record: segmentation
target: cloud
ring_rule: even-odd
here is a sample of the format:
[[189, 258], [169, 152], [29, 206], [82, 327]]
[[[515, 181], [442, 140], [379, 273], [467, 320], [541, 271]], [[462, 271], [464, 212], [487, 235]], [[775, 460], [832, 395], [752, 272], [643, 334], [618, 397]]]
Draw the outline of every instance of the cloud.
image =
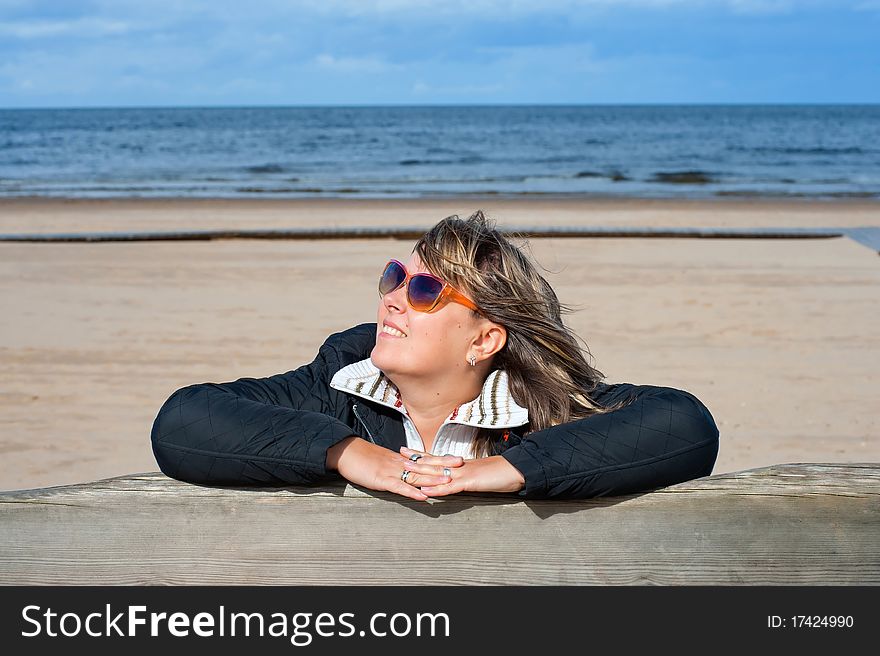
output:
[[501, 92], [505, 91], [505, 85], [501, 83], [479, 85], [473, 84], [442, 86], [436, 86], [417, 81], [412, 87], [412, 93], [417, 96], [478, 96], [495, 95]]
[[[864, 12], [880, 9], [880, 0], [546, 0], [541, 3], [521, 0], [263, 0], [247, 3], [231, 0], [93, 0], [65, 3], [54, 0], [0, 0], [0, 106], [209, 103], [240, 104], [468, 102], [469, 96], [480, 102], [662, 102], [762, 98], [786, 101], [786, 92], [778, 82], [802, 74], [819, 75], [819, 64], [848, 73], [833, 89], [851, 88], [848, 98], [876, 98], [876, 27]], [[832, 93], [817, 78], [810, 87], [797, 81], [797, 97], [827, 101]]]
[[735, 13], [768, 14], [786, 12], [812, 5], [843, 9], [850, 5], [874, 0], [738, 0], [544, 0], [537, 2], [530, 0], [375, 0], [371, 2], [360, 0], [302, 0], [291, 2], [276, 1], [267, 3], [275, 9], [287, 8], [319, 14], [354, 16], [381, 16], [404, 19], [420, 16], [429, 21], [439, 15], [464, 16], [493, 16], [500, 19], [533, 15], [567, 15], [573, 12], [594, 10], [666, 9], [679, 7], [685, 9], [728, 9]]
[[128, 22], [98, 18], [82, 18], [73, 20], [59, 21], [38, 20], [34, 21], [6, 22], [0, 23], [0, 35], [8, 36], [21, 39], [35, 39], [64, 36], [83, 37], [92, 37], [124, 34], [132, 30], [132, 26]]
[[730, 8], [734, 13], [745, 14], [753, 14], [763, 15], [789, 13], [795, 9], [795, 4], [790, 0], [728, 0], [728, 4]]
[[477, 47], [477, 52], [486, 53], [495, 59], [498, 65], [510, 69], [532, 68], [537, 72], [543, 70], [547, 72], [558, 70], [564, 70], [570, 73], [602, 73], [608, 71], [608, 63], [597, 58], [595, 46], [591, 43], [571, 43], [555, 45], [500, 46]]
[[314, 58], [313, 63], [321, 69], [342, 73], [383, 73], [403, 69], [403, 66], [385, 61], [381, 58], [373, 56], [355, 57], [339, 57], [329, 54], [320, 54]]

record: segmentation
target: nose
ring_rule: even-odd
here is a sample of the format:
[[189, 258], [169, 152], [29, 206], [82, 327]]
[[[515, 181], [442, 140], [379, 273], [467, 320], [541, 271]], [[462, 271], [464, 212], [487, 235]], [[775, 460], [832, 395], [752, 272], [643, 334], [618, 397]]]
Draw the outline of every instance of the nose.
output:
[[394, 308], [399, 312], [404, 311], [407, 305], [406, 292], [406, 283], [403, 283], [400, 287], [384, 295], [382, 301], [388, 310]]

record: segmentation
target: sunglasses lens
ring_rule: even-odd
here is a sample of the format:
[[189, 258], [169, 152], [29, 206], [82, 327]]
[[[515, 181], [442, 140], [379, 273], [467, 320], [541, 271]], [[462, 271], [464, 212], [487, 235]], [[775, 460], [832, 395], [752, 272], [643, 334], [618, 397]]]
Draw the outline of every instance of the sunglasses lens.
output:
[[431, 308], [441, 292], [444, 284], [431, 277], [423, 275], [416, 275], [411, 278], [408, 290], [408, 295], [409, 301], [413, 308], [420, 311], [425, 311]]
[[379, 292], [384, 295], [391, 292], [401, 285], [405, 278], [405, 271], [395, 262], [389, 262], [384, 270], [379, 282]]

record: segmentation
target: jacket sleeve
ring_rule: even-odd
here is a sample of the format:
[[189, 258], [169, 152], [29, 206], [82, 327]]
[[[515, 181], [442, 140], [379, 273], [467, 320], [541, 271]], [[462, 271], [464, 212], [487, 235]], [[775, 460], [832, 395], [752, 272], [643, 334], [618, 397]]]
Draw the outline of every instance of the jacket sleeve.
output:
[[628, 386], [633, 401], [622, 408], [531, 433], [501, 454], [524, 475], [525, 485], [518, 495], [527, 498], [584, 498], [621, 495], [659, 488], [711, 474], [718, 453], [719, 431], [708, 409], [693, 394], [673, 388], [653, 386], [632, 386]]
[[338, 333], [324, 343], [314, 361], [293, 371], [264, 378], [241, 378], [233, 382], [194, 384], [175, 391], [161, 407], [152, 427], [151, 439], [154, 455], [162, 472], [173, 478], [190, 483], [240, 485], [306, 485], [320, 483], [336, 475], [325, 468], [327, 449], [355, 432], [334, 416], [333, 395], [327, 393], [329, 378], [338, 368], [339, 353], [333, 342]]

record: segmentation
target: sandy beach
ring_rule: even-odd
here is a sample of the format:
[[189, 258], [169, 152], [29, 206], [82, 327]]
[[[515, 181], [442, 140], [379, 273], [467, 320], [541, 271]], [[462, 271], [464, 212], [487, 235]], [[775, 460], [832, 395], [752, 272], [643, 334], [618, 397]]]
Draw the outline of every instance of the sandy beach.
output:
[[[407, 258], [413, 242], [363, 239], [339, 241], [225, 240], [202, 242], [75, 243], [0, 243], [0, 490], [62, 485], [157, 469], [150, 447], [150, 426], [160, 406], [175, 389], [191, 383], [272, 375], [311, 361], [327, 335], [376, 318], [375, 278], [388, 257]], [[708, 406], [720, 428], [721, 442], [715, 473], [795, 462], [880, 462], [876, 401], [880, 396], [880, 261], [876, 252], [849, 239], [602, 239], [530, 239], [531, 250], [562, 301], [578, 308], [566, 321], [583, 337], [606, 381], [665, 385], [693, 392]], [[447, 200], [172, 201], [168, 200], [71, 201], [36, 199], [0, 200], [0, 233], [26, 233], [412, 225], [428, 227], [444, 216], [482, 209], [502, 226], [813, 227], [880, 226], [880, 204], [863, 201], [699, 201], [460, 198]]]

